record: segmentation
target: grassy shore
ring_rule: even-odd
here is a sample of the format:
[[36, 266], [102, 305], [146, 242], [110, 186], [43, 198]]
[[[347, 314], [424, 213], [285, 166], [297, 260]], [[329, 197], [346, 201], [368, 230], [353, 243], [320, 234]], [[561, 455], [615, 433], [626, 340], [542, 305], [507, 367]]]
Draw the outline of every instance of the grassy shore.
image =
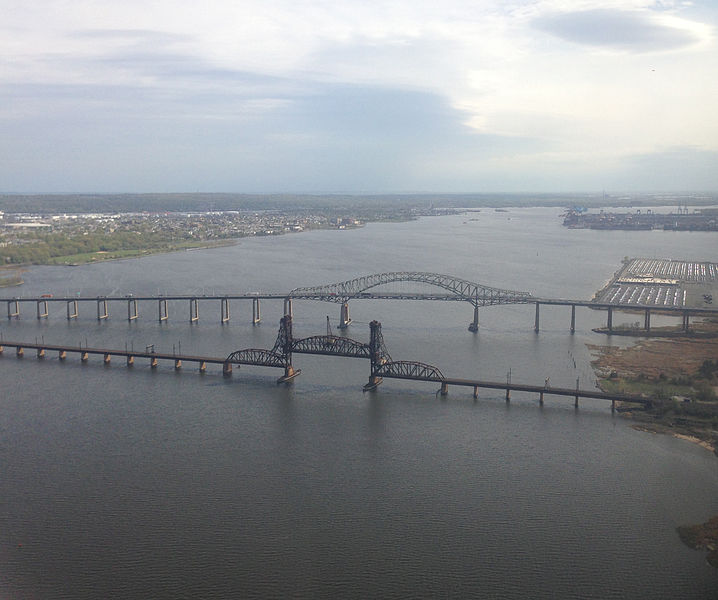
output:
[[204, 249], [232, 245], [236, 244], [236, 240], [223, 240], [210, 243], [205, 241], [201, 242], [178, 242], [158, 247], [111, 251], [100, 251], [53, 257], [48, 260], [46, 264], [53, 265], [66, 265], [74, 266], [91, 263], [112, 260], [134, 258], [155, 254], [172, 252], [191, 249]]

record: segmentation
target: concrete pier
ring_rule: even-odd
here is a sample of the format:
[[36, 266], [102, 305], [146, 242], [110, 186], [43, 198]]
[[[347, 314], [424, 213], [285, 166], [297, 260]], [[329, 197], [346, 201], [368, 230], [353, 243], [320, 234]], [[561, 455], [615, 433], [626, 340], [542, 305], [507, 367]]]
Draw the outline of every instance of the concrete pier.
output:
[[259, 298], [253, 298], [253, 310], [252, 323], [256, 325], [261, 322], [261, 307]]
[[441, 396], [445, 396], [448, 395], [448, 385], [446, 382], [442, 382], [441, 385], [439, 392]]
[[37, 300], [37, 319], [46, 318], [48, 317], [48, 305], [47, 300]]
[[97, 320], [99, 321], [105, 319], [109, 317], [107, 300], [103, 298], [97, 298]]
[[468, 330], [475, 333], [478, 332], [479, 326], [479, 309], [478, 305], [474, 305], [473, 317], [473, 321], [469, 324]]
[[352, 321], [349, 315], [349, 306], [347, 302], [343, 302], [340, 307], [340, 317], [338, 327], [340, 329], [346, 329]]
[[650, 332], [650, 318], [651, 316], [650, 309], [646, 309], [645, 311], [644, 320], [644, 328], [646, 332]]
[[534, 330], [537, 334], [539, 332], [540, 326], [539, 328], [540, 322], [540, 305], [537, 301], [535, 304], [535, 319]]
[[78, 304], [77, 300], [68, 300], [66, 308], [67, 310], [67, 319], [68, 321], [74, 318], [78, 318]]
[[232, 372], [232, 364], [228, 362], [224, 362], [226, 363], [223, 363], [222, 374], [226, 377], [231, 376]]
[[226, 323], [230, 321], [230, 313], [229, 298], [221, 298], [221, 322], [222, 324]]
[[40, 358], [44, 358], [46, 354], [45, 349], [43, 348], [38, 348], [37, 351], [37, 357]]
[[[19, 308], [19, 303], [17, 299], [13, 300], [7, 300], [7, 311], [8, 319], [15, 318], [19, 318], [20, 313]], [[10, 308], [13, 306], [14, 304], [14, 308]]]
[[111, 360], [111, 356], [109, 353], [105, 353], [103, 359], [104, 364], [110, 364]]
[[174, 364], [174, 369], [176, 370], [180, 370], [182, 366], [182, 361], [179, 359], [175, 359]]
[[283, 314], [288, 316], [293, 317], [293, 310], [292, 299], [287, 297], [284, 301], [284, 312]]
[[138, 307], [136, 299], [129, 299], [127, 305], [128, 321], [136, 320], [138, 317]]
[[168, 320], [168, 315], [167, 300], [161, 297], [158, 301], [158, 309], [159, 321], [160, 323], [164, 321]]
[[190, 323], [194, 323], [199, 320], [199, 316], [198, 299], [196, 298], [190, 298]]
[[612, 307], [608, 307], [607, 312], [607, 328], [611, 333], [612, 331], [613, 310]]
[[128, 355], [126, 358], [126, 363], [128, 367], [133, 366], [134, 364], [134, 356], [132, 355]]
[[571, 308], [571, 318], [570, 333], [575, 333], [576, 310], [576, 305], [572, 303]]
[[66, 359], [67, 355], [66, 351], [64, 350], [60, 350], [58, 354], [58, 357], [60, 361], [64, 361]]

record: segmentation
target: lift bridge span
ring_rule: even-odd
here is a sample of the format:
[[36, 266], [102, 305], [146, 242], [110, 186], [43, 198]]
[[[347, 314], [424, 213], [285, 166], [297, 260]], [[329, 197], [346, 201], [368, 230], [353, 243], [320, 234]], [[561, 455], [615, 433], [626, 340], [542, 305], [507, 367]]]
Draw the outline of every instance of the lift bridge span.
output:
[[617, 393], [606, 393], [599, 390], [579, 389], [578, 381], [575, 389], [532, 385], [511, 382], [510, 378], [503, 382], [445, 377], [438, 367], [415, 361], [393, 360], [386, 347], [379, 322], [375, 320], [370, 323], [370, 339], [368, 343], [333, 335], [329, 329], [327, 334], [295, 339], [292, 334], [292, 317], [286, 314], [281, 320], [278, 334], [274, 345], [271, 349], [251, 348], [234, 351], [225, 358], [169, 353], [157, 353], [149, 347], [142, 351], [62, 345], [33, 342], [15, 342], [0, 340], [0, 357], [5, 347], [14, 347], [18, 357], [24, 356], [25, 350], [35, 349], [38, 358], [45, 358], [47, 352], [57, 352], [60, 361], [64, 361], [69, 353], [79, 354], [84, 363], [92, 355], [104, 356], [104, 363], [109, 364], [112, 357], [125, 357], [128, 366], [132, 366], [136, 359], [148, 359], [151, 367], [155, 368], [160, 360], [174, 361], [175, 370], [179, 370], [183, 363], [198, 363], [200, 372], [204, 372], [208, 364], [221, 364], [224, 376], [231, 375], [233, 366], [248, 365], [279, 368], [285, 372], [276, 382], [283, 383], [293, 380], [301, 371], [293, 368], [292, 359], [293, 354], [309, 354], [366, 359], [370, 361], [370, 375], [363, 391], [373, 391], [386, 378], [440, 383], [439, 393], [447, 395], [449, 385], [468, 387], [473, 387], [473, 396], [477, 399], [479, 387], [505, 391], [507, 403], [512, 390], [538, 394], [540, 406], [544, 404], [544, 395], [574, 396], [574, 405], [578, 407], [579, 397], [610, 400], [613, 410], [618, 400], [645, 404], [651, 402], [647, 398]]

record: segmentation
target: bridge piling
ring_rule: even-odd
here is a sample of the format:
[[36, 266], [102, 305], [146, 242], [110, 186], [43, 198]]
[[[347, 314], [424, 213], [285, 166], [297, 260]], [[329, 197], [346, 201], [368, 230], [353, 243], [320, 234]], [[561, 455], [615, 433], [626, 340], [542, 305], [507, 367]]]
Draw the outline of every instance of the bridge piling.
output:
[[259, 324], [261, 321], [261, 307], [259, 298], [253, 298], [253, 304], [252, 311], [253, 309], [252, 321], [253, 325]]
[[19, 357], [23, 357], [24, 355], [24, 349], [20, 346], [19, 345], [16, 349], [16, 356]]
[[99, 321], [105, 319], [109, 317], [107, 300], [102, 298], [97, 298], [97, 320]]
[[224, 362], [223, 364], [222, 373], [224, 377], [228, 377], [231, 376], [232, 372], [232, 364], [228, 362]]
[[161, 323], [164, 321], [168, 320], [168, 313], [167, 300], [164, 298], [160, 298], [158, 301], [158, 306], [159, 322]]
[[132, 367], [134, 364], [134, 356], [132, 355], [127, 355], [126, 359], [126, 363], [127, 367]]
[[474, 333], [478, 332], [479, 326], [479, 309], [478, 304], [474, 304], [473, 321], [469, 324], [468, 330]]
[[575, 325], [576, 309], [576, 305], [572, 303], [571, 308], [571, 318], [570, 333], [575, 333]]
[[[14, 318], [19, 318], [20, 314], [19, 307], [19, 303], [17, 299], [12, 300], [7, 300], [7, 311], [8, 319]], [[14, 310], [10, 308], [14, 304]]]
[[45, 357], [46, 353], [44, 348], [38, 348], [37, 351], [37, 358], [39, 358], [41, 359]]
[[612, 325], [613, 311], [612, 307], [608, 307], [607, 312], [607, 328], [610, 334], [611, 331], [612, 333]]
[[58, 358], [60, 361], [64, 361], [65, 360], [67, 355], [65, 350], [59, 350], [58, 354]]
[[441, 385], [439, 392], [441, 396], [447, 396], [448, 394], [448, 385], [446, 382], [442, 382]]
[[190, 298], [190, 323], [196, 323], [199, 319], [199, 307], [197, 298]]
[[478, 398], [479, 392], [479, 387], [476, 385], [474, 385], [473, 390], [473, 398], [476, 399]]
[[109, 365], [111, 361], [111, 356], [109, 353], [105, 353], [103, 359], [103, 361], [105, 365]]
[[229, 298], [221, 298], [221, 323], [223, 324], [229, 322], [230, 318], [230, 313]]
[[540, 393], [539, 400], [539, 404], [540, 406], [544, 406], [544, 393], [542, 390]]
[[129, 299], [127, 305], [128, 321], [136, 320], [138, 317], [138, 305], [136, 299]]
[[293, 317], [293, 312], [292, 299], [290, 298], [285, 298], [284, 303], [284, 315], [289, 315], [287, 316]]
[[77, 300], [68, 300], [66, 308], [67, 310], [67, 319], [68, 321], [74, 318], [78, 318], [78, 304]]
[[650, 332], [650, 321], [651, 316], [650, 309], [647, 308], [645, 311], [644, 320], [644, 328], [646, 332]]
[[349, 307], [348, 302], [343, 302], [340, 307], [340, 318], [338, 326], [339, 329], [347, 329], [352, 321], [349, 315]]
[[535, 304], [535, 320], [534, 329], [535, 333], [539, 333], [539, 329], [540, 309], [539, 310], [540, 304], [541, 303], [537, 302]]
[[47, 318], [49, 313], [48, 310], [48, 305], [47, 300], [38, 300], [36, 310], [38, 320], [42, 318]]

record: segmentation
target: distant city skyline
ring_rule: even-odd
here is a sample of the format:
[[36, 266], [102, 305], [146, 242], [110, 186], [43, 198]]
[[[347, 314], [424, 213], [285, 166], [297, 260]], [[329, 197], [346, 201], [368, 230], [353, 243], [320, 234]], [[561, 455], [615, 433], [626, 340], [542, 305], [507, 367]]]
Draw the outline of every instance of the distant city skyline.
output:
[[45, 0], [29, 3], [1, 0], [0, 35], [0, 193], [226, 192], [247, 193], [416, 193], [718, 191], [718, 5], [711, 0], [543, 0], [416, 2], [298, 1], [219, 1], [206, 5], [176, 0], [76, 3]]

